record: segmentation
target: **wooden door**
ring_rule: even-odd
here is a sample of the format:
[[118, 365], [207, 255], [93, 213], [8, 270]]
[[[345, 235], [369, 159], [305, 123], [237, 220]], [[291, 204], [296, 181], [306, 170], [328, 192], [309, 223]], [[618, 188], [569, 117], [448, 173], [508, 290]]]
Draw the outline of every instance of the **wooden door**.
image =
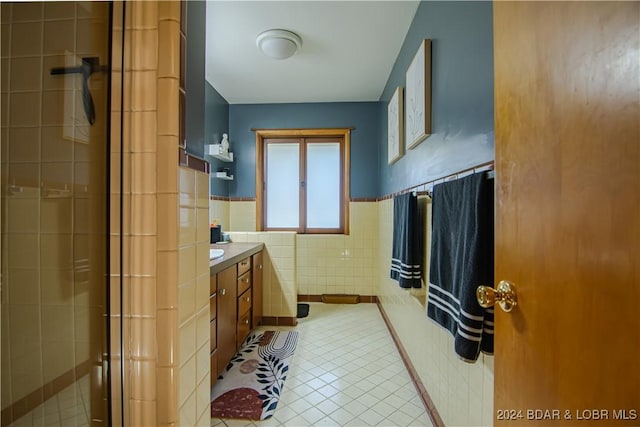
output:
[[263, 291], [262, 287], [263, 279], [263, 256], [261, 251], [252, 256], [252, 281], [253, 279], [252, 288], [253, 297], [252, 308], [252, 327], [254, 328], [260, 325], [262, 317], [262, 308], [263, 300], [262, 295]]
[[217, 274], [217, 284], [218, 288], [217, 297], [217, 340], [218, 348], [217, 355], [218, 375], [224, 371], [228, 363], [234, 355], [236, 351], [236, 333], [237, 311], [237, 265], [233, 265]]
[[[506, 279], [516, 284], [520, 306], [508, 315], [496, 307], [494, 418], [496, 425], [640, 425], [640, 2], [494, 2], [494, 30], [496, 150], [496, 280]], [[546, 415], [557, 420], [534, 419]]]

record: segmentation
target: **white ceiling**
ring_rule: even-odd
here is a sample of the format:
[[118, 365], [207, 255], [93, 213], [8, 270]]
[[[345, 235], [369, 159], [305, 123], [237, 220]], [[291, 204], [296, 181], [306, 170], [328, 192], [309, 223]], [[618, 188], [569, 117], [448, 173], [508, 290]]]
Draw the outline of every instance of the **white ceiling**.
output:
[[[420, 1], [216, 1], [209, 0], [207, 4], [206, 39], [206, 79], [230, 104], [364, 101], [378, 101]], [[298, 53], [286, 60], [271, 59], [259, 52], [255, 42], [257, 34], [269, 29], [284, 29], [295, 32], [303, 38], [303, 45]]]

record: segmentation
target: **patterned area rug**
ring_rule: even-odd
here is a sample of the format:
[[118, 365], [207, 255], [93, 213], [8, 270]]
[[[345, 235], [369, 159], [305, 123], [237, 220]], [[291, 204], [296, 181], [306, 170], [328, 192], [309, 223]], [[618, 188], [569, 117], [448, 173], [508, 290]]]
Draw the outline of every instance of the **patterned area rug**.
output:
[[258, 331], [250, 334], [224, 371], [219, 377], [211, 392], [211, 417], [224, 418], [263, 420], [272, 416], [276, 408], [289, 368], [289, 364], [297, 343], [298, 333], [294, 331]]

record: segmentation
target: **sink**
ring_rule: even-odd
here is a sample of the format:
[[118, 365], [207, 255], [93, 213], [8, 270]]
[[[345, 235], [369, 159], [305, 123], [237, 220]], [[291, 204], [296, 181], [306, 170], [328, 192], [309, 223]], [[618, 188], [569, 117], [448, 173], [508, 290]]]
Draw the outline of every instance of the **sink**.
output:
[[224, 254], [224, 250], [222, 249], [210, 249], [210, 259], [216, 259], [222, 257]]

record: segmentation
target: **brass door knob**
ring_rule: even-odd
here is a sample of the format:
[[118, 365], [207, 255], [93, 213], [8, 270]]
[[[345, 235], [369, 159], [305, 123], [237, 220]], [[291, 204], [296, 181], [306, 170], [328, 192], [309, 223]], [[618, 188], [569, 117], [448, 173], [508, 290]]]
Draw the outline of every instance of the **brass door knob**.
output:
[[500, 281], [496, 289], [486, 286], [479, 286], [476, 291], [476, 294], [479, 305], [485, 308], [493, 307], [496, 301], [504, 312], [510, 312], [513, 308], [517, 306], [517, 295], [514, 284], [504, 280]]

